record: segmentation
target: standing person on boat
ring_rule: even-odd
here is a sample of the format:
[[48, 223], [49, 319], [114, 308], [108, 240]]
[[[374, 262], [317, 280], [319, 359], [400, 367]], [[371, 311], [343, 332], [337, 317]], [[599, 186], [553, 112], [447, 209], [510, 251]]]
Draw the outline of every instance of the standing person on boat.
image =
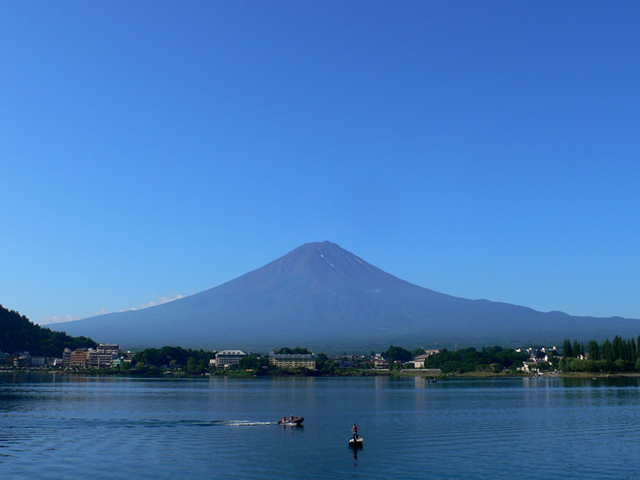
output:
[[352, 428], [353, 438], [354, 441], [357, 440], [358, 436], [358, 432], [357, 425], [354, 423]]

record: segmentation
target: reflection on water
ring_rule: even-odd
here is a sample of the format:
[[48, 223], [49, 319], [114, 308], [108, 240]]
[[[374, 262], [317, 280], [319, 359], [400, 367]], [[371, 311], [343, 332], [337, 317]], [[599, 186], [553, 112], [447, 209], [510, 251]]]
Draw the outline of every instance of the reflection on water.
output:
[[[637, 378], [534, 378], [454, 379], [431, 384], [423, 378], [302, 378], [241, 380], [228, 378], [195, 379], [135, 379], [33, 374], [29, 375], [0, 375], [0, 471], [3, 479], [44, 478], [192, 478], [324, 479], [343, 478], [381, 479], [410, 478], [513, 478], [527, 472], [553, 472], [554, 476], [577, 478], [634, 478], [636, 470], [632, 460], [640, 453], [640, 386]], [[367, 441], [366, 449], [353, 449], [346, 446], [354, 421]], [[285, 415], [304, 415], [304, 427], [287, 427], [276, 424]]]

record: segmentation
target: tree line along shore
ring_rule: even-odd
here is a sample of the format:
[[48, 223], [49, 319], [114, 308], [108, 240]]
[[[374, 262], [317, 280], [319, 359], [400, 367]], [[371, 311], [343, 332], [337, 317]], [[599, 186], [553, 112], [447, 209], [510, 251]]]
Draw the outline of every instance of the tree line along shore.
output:
[[[585, 344], [565, 339], [561, 348], [537, 346], [517, 349], [493, 347], [432, 350], [427, 354], [422, 347], [411, 351], [393, 344], [384, 352], [367, 355], [351, 355], [347, 354], [330, 356], [324, 353], [314, 354], [315, 368], [285, 368], [269, 363], [269, 356], [263, 353], [249, 353], [243, 356], [236, 365], [222, 369], [213, 362], [217, 352], [186, 349], [179, 347], [148, 348], [137, 352], [120, 352], [121, 358], [116, 367], [75, 369], [91, 372], [138, 375], [156, 375], [160, 374], [257, 376], [296, 375], [318, 376], [327, 375], [397, 375], [405, 373], [432, 375], [463, 375], [467, 374], [502, 375], [523, 375], [557, 373], [588, 373], [605, 374], [640, 373], [640, 336], [636, 339], [624, 339], [616, 335], [612, 341], [608, 339], [601, 343], [591, 340]], [[59, 357], [64, 349], [96, 348], [99, 344], [88, 337], [74, 337], [33, 324], [29, 319], [0, 305], [0, 369], [8, 370], [16, 366], [9, 361], [20, 351], [47, 357]], [[283, 347], [277, 352], [294, 355], [311, 354], [306, 348]], [[382, 360], [382, 369], [378, 360]]]

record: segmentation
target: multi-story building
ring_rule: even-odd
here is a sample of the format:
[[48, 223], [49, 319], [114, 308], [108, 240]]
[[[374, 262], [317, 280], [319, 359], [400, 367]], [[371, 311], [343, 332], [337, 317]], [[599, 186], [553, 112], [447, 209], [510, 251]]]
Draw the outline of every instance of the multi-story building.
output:
[[306, 368], [315, 370], [316, 366], [316, 358], [314, 354], [277, 354], [275, 350], [270, 350], [269, 355], [269, 364], [275, 366], [283, 368]]
[[89, 349], [87, 352], [87, 366], [92, 367], [98, 367], [112, 366], [115, 360], [118, 359], [119, 349], [119, 344], [99, 344], [96, 349]]
[[240, 350], [224, 350], [217, 353], [215, 357], [215, 363], [217, 368], [228, 368], [239, 365], [240, 360], [247, 354]]
[[19, 368], [31, 367], [31, 357], [29, 353], [30, 352], [21, 352], [14, 357], [14, 367]]
[[114, 360], [118, 358], [118, 354], [111, 351], [106, 351], [98, 349], [89, 349], [87, 352], [87, 358], [86, 365], [90, 367], [97, 367], [112, 366]]
[[77, 349], [72, 351], [70, 357], [70, 366], [76, 366], [84, 368], [87, 364], [87, 360], [88, 350], [86, 349]]
[[31, 356], [30, 366], [33, 367], [45, 367], [47, 363], [47, 358], [43, 356], [33, 356], [32, 358]]
[[115, 344], [99, 344], [97, 349], [90, 348], [88, 349], [77, 349], [72, 351], [68, 348], [64, 349], [61, 362], [63, 366], [90, 367], [95, 367], [112, 366], [114, 361], [118, 358], [119, 350], [119, 345]]
[[99, 344], [97, 348], [97, 351], [101, 353], [110, 353], [118, 355], [119, 353], [119, 344]]
[[71, 364], [71, 351], [69, 348], [65, 348], [63, 352], [62, 361], [62, 365], [66, 366], [70, 366]]
[[385, 359], [383, 358], [381, 354], [375, 354], [373, 358], [372, 359], [374, 365], [374, 369], [388, 369], [389, 367], [389, 362]]

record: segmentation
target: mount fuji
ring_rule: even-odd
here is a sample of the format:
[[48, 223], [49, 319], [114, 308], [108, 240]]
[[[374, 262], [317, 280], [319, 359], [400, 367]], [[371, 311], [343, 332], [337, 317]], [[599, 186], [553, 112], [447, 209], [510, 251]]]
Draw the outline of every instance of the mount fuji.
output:
[[591, 339], [602, 340], [618, 335], [628, 338], [640, 335], [640, 319], [576, 317], [560, 312], [540, 312], [526, 307], [484, 300], [470, 300], [440, 293], [409, 283], [383, 271], [337, 245], [326, 242], [305, 244], [267, 265], [214, 288], [164, 304], [140, 310], [106, 314], [77, 321], [55, 324], [52, 328], [74, 335], [86, 335], [99, 342], [118, 343], [127, 348], [160, 347], [165, 345], [210, 349], [237, 348], [262, 351], [281, 346], [303, 346], [328, 353], [367, 352], [394, 344], [407, 348], [445, 346], [477, 346], [490, 345], [517, 346], [561, 343], [565, 337], [585, 342]]

